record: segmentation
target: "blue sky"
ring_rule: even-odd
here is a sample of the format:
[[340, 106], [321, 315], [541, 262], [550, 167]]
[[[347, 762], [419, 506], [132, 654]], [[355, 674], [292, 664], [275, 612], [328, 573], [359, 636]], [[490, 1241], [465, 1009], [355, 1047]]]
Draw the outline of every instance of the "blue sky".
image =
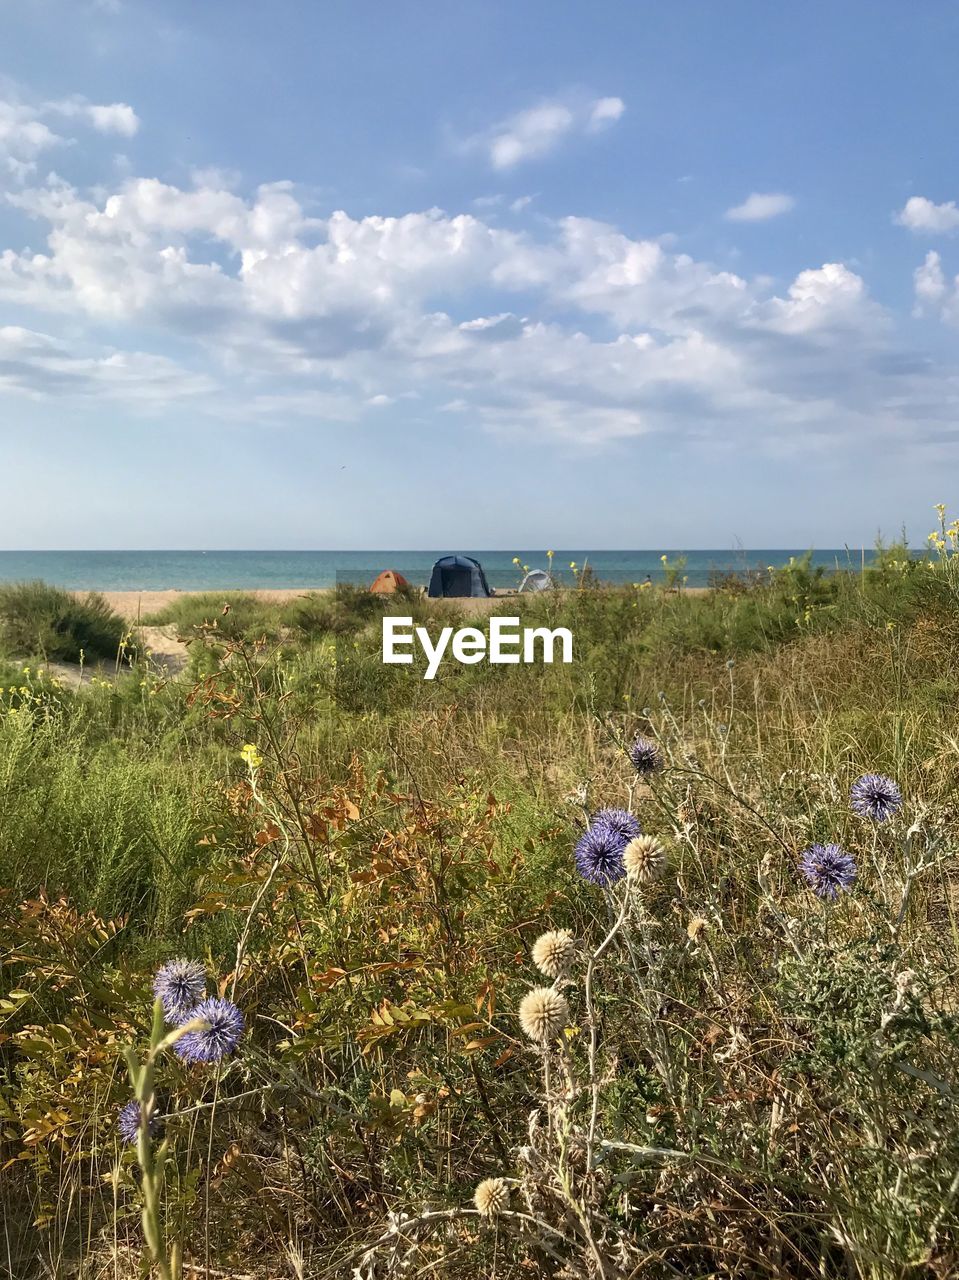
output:
[[959, 5], [849, 0], [845, 3], [516, 3], [382, 5], [120, 0], [0, 0], [0, 442], [4, 479], [0, 547], [732, 546], [855, 546], [905, 525], [917, 543], [932, 525], [932, 503], [954, 499], [959, 437], [959, 177], [955, 157]]

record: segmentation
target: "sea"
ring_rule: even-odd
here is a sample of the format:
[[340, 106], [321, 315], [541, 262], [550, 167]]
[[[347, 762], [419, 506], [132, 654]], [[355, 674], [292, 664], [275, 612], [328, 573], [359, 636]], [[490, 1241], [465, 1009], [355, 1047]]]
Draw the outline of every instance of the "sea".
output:
[[[341, 582], [367, 586], [381, 570], [397, 570], [413, 585], [426, 586], [435, 559], [454, 552], [480, 560], [491, 588], [517, 587], [525, 567], [547, 569], [551, 566], [545, 550], [489, 550], [462, 548], [424, 550], [291, 550], [186, 550], [0, 551], [0, 582], [39, 580], [73, 590], [124, 591], [178, 590], [187, 591], [287, 588], [327, 588]], [[782, 565], [805, 554], [801, 549], [713, 550], [589, 550], [555, 549], [551, 564], [555, 575], [570, 585], [574, 579], [571, 563], [580, 571], [587, 567], [598, 580], [616, 584], [663, 581], [663, 554], [672, 565], [685, 555], [681, 576], [688, 586], [707, 586], [717, 574], [740, 574]], [[828, 570], [860, 568], [873, 560], [872, 551], [846, 548], [812, 551], [812, 563]]]

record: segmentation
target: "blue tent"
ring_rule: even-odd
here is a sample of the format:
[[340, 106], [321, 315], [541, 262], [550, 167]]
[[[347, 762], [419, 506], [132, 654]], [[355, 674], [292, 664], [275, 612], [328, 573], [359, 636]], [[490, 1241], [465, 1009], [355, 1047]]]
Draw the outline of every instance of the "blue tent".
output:
[[451, 555], [440, 558], [433, 566], [428, 592], [429, 597], [488, 597], [492, 595], [483, 570], [479, 562], [469, 557], [458, 555]]

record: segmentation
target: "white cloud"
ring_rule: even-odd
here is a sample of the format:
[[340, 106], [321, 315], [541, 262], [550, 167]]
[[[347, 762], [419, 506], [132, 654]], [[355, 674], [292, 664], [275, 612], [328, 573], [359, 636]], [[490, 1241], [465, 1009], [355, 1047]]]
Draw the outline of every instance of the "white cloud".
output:
[[771, 299], [761, 310], [769, 327], [778, 332], [799, 335], [818, 331], [833, 333], [837, 328], [846, 327], [862, 331], [871, 329], [883, 319], [880, 309], [868, 299], [865, 283], [862, 278], [840, 263], [826, 263], [821, 268], [802, 271], [789, 287], [787, 297]]
[[894, 221], [898, 224], [918, 233], [944, 233], [953, 231], [959, 228], [959, 208], [954, 200], [939, 205], [922, 196], [915, 196], [908, 199], [902, 210], [896, 215]]
[[166, 357], [137, 351], [101, 351], [88, 355], [80, 355], [71, 351], [49, 335], [17, 326], [0, 326], [0, 391], [14, 392], [33, 399], [65, 397], [116, 400], [147, 410], [161, 408], [173, 399], [191, 398], [210, 393], [215, 386], [209, 377], [184, 370]]
[[107, 134], [117, 134], [124, 137], [133, 137], [139, 129], [140, 121], [132, 107], [125, 103], [99, 104], [89, 102], [86, 98], [78, 95], [69, 98], [46, 103], [39, 110], [45, 114], [52, 114], [68, 119], [80, 120], [93, 127], [96, 131]]
[[942, 300], [946, 292], [946, 283], [942, 269], [940, 255], [934, 251], [929, 251], [922, 265], [914, 273], [914, 287], [917, 304], [920, 308], [925, 304], [934, 305]]
[[104, 105], [91, 103], [81, 97], [33, 105], [25, 103], [8, 91], [8, 95], [0, 99], [0, 164], [20, 180], [24, 180], [36, 171], [40, 154], [72, 141], [52, 129], [46, 120], [52, 117], [56, 120], [78, 120], [103, 133], [114, 134], [129, 138], [137, 132], [139, 120], [131, 107], [123, 103]]
[[469, 140], [468, 146], [480, 145], [486, 150], [492, 167], [498, 170], [508, 170], [521, 163], [547, 155], [570, 135], [595, 133], [615, 123], [625, 111], [625, 103], [618, 97], [605, 97], [586, 102], [549, 100], [516, 113], [492, 128], [488, 133]]
[[21, 178], [25, 177], [34, 170], [37, 158], [42, 152], [58, 145], [62, 140], [38, 117], [38, 113], [18, 103], [0, 99], [0, 161], [8, 171]]
[[573, 128], [574, 115], [566, 106], [556, 103], [548, 103], [518, 113], [505, 123], [490, 141], [489, 154], [492, 165], [497, 169], [505, 169], [527, 160], [544, 155], [555, 148], [561, 139]]
[[795, 198], [785, 193], [755, 193], [750, 194], [743, 203], [726, 211], [725, 218], [731, 221], [750, 222], [765, 221], [791, 211], [795, 205]]
[[524, 332], [524, 322], [512, 313], [508, 312], [486, 317], [480, 317], [462, 322], [458, 327], [461, 333], [477, 336], [489, 341], [499, 341], [516, 338]]
[[[482, 211], [491, 211], [503, 207], [506, 203], [506, 197], [501, 192], [477, 197], [472, 200], [472, 206], [476, 209]], [[525, 210], [535, 199], [535, 195], [524, 195], [514, 198], [507, 206], [510, 212], [519, 213]]]
[[87, 111], [94, 128], [103, 133], [115, 133], [125, 137], [132, 137], [138, 132], [140, 122], [132, 107], [124, 103], [116, 103], [108, 105], [89, 104]]
[[667, 239], [635, 239], [605, 223], [573, 216], [523, 229], [498, 227], [476, 215], [424, 210], [393, 217], [308, 216], [289, 183], [262, 186], [249, 196], [224, 188], [211, 171], [186, 190], [148, 177], [127, 181], [95, 199], [56, 179], [7, 197], [37, 224], [39, 241], [27, 251], [0, 253], [0, 301], [67, 317], [71, 326], [121, 323], [132, 334], [151, 334], [150, 343], [189, 342], [211, 385], [208, 391], [170, 363], [148, 364], [149, 352], [45, 352], [10, 354], [6, 385], [50, 395], [69, 383], [79, 394], [142, 397], [166, 379], [206, 412], [224, 417], [293, 414], [349, 422], [367, 413], [389, 414], [393, 403], [409, 396], [463, 407], [464, 416], [495, 430], [519, 429], [591, 444], [645, 433], [752, 436], [761, 443], [792, 438], [799, 427], [829, 437], [843, 432], [910, 431], [912, 405], [921, 400], [944, 418], [954, 410], [955, 394], [898, 344], [888, 316], [871, 297], [862, 277], [840, 262], [811, 267], [782, 289], [677, 252]]
[[920, 317], [931, 312], [945, 323], [951, 325], [959, 325], [959, 276], [948, 279], [943, 269], [940, 254], [930, 250], [922, 263], [913, 273], [915, 304], [913, 315]]
[[620, 97], [604, 97], [594, 101], [589, 113], [588, 126], [590, 130], [596, 131], [618, 121], [625, 111], [625, 103]]

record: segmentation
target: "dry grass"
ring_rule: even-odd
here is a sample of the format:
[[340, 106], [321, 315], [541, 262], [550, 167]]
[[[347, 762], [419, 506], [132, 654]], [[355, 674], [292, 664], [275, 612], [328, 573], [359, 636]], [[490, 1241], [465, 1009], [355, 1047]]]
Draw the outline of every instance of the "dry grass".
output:
[[[139, 672], [72, 697], [27, 677], [28, 694], [5, 695], [0, 731], [0, 821], [3, 1111], [0, 1276], [128, 1276], [141, 1256], [135, 1157], [116, 1144], [115, 1110], [128, 1096], [119, 1046], [145, 1043], [153, 967], [176, 953], [201, 957], [247, 1012], [251, 1033], [219, 1074], [164, 1061], [157, 1077], [171, 1145], [163, 1207], [168, 1238], [182, 1241], [188, 1274], [277, 1276], [522, 1275], [618, 1276], [947, 1277], [956, 1263], [957, 900], [955, 787], [959, 762], [954, 606], [904, 573], [887, 584], [788, 580], [740, 596], [676, 597], [590, 592], [533, 606], [570, 623], [580, 649], [574, 668], [454, 670], [432, 685], [378, 664], [375, 620], [346, 609], [348, 625], [295, 630], [285, 618], [264, 645], [262, 615], [230, 636], [200, 627], [191, 645], [193, 683]], [[670, 848], [670, 873], [636, 902], [578, 881], [570, 856], [588, 810], [629, 806]], [[549, 925], [573, 930], [585, 957], [567, 986], [572, 1032], [543, 1055], [522, 1041], [515, 1014], [524, 990], [542, 982], [530, 964], [533, 941]], [[831, 907], [816, 901], [796, 873], [801, 849], [827, 839], [844, 845], [860, 867], [855, 892]], [[879, 830], [848, 812], [849, 783], [867, 769], [897, 777], [906, 799], [902, 817]], [[516, 1179], [514, 1207], [528, 1218], [488, 1223], [467, 1211], [477, 1182], [491, 1175]], [[649, 781], [635, 778], [621, 748], [636, 730], [656, 737], [668, 767]], [[251, 776], [240, 751], [248, 741], [263, 760]], [[898, 974], [915, 973], [897, 1006]]]

